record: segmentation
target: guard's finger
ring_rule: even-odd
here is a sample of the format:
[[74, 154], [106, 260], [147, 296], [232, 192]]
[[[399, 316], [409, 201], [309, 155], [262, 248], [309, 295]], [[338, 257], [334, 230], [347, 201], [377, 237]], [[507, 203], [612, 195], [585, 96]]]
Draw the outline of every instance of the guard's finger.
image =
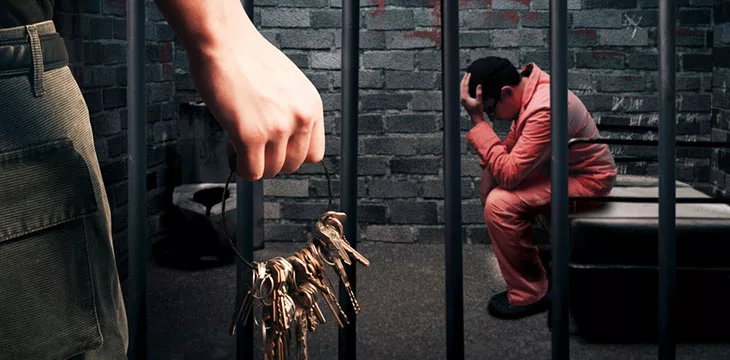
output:
[[262, 176], [266, 179], [275, 177], [281, 170], [286, 160], [287, 154], [287, 148], [288, 142], [285, 137], [280, 137], [282, 138], [272, 139], [266, 144], [265, 153], [265, 161], [263, 174]]
[[309, 146], [306, 157], [305, 161], [311, 163], [315, 163], [319, 162], [323, 159], [325, 151], [325, 139], [324, 122], [323, 115], [320, 115], [318, 119], [314, 123], [312, 129], [310, 133]]
[[478, 85], [476, 91], [476, 98], [481, 105], [482, 102], [482, 86], [480, 85]]
[[265, 164], [265, 145], [257, 142], [247, 142], [249, 143], [236, 145], [234, 150], [236, 151], [238, 160], [236, 172], [238, 176], [247, 181], [254, 181], [259, 180], [263, 176]]
[[296, 132], [289, 138], [286, 151], [286, 158], [282, 168], [282, 172], [289, 174], [295, 172], [305, 160], [308, 154], [311, 132], [311, 125], [310, 128]]
[[468, 99], [469, 95], [468, 94], [468, 78], [470, 74], [466, 73], [462, 79], [460, 86], [460, 95], [462, 99]]

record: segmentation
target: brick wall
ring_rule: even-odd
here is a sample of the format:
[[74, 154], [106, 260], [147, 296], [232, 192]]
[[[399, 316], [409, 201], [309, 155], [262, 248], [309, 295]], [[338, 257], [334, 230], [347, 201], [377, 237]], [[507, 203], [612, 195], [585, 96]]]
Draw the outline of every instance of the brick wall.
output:
[[[360, 102], [358, 180], [360, 235], [363, 240], [378, 241], [437, 243], [443, 242], [443, 204], [440, 25], [440, 3], [436, 0], [361, 0]], [[657, 0], [569, 0], [569, 87], [579, 95], [601, 126], [658, 125]], [[113, 212], [114, 239], [123, 275], [126, 270], [127, 173], [126, 156], [125, 0], [58, 1], [56, 21], [71, 51], [73, 70], [83, 90], [91, 112], [98, 153]], [[341, 0], [257, 0], [254, 21], [264, 35], [292, 59], [321, 91], [325, 109], [327, 141], [326, 161], [333, 176], [334, 197], [339, 197]], [[149, 239], [153, 242], [167, 237], [170, 194], [179, 181], [175, 121], [180, 103], [199, 100], [187, 69], [187, 57], [154, 5], [149, 1], [147, 34], [148, 128], [148, 174]], [[679, 0], [677, 34], [678, 138], [684, 139], [726, 138], [730, 107], [723, 99], [727, 53], [725, 3], [715, 5], [709, 0]], [[486, 54], [504, 56], [520, 67], [532, 60], [549, 72], [549, 0], [462, 0], [460, 15], [461, 67]], [[320, 165], [307, 164], [294, 174], [265, 181], [266, 236], [268, 241], [305, 241], [312, 223], [327, 206], [326, 180]], [[678, 178], [708, 193], [723, 191], [730, 156], [720, 151], [678, 149]], [[462, 137], [462, 178], [464, 241], [479, 244], [487, 241], [477, 190], [480, 173], [475, 153]], [[621, 173], [656, 174], [657, 163], [620, 163]], [[607, 137], [656, 138], [656, 132], [607, 129], [602, 132]], [[656, 149], [616, 147], [611, 149], [619, 159], [655, 154]], [[501, 136], [506, 135], [509, 123], [498, 122], [493, 125]], [[465, 115], [462, 119], [463, 136], [471, 127]]]
[[[730, 133], [730, 93], [726, 90], [730, 80], [730, 1], [715, 1], [714, 8], [714, 15], [715, 31], [713, 53], [713, 102], [712, 141], [728, 141]], [[712, 154], [711, 182], [715, 196], [730, 196], [730, 151], [723, 149], [715, 149]]]
[[[443, 242], [442, 123], [441, 107], [440, 2], [432, 0], [361, 0], [361, 24], [359, 156], [360, 234], [366, 240], [408, 242]], [[657, 1], [635, 0], [570, 0], [569, 6], [569, 85], [603, 126], [615, 128], [602, 131], [605, 137], [656, 138], [657, 131], [617, 130], [615, 126], [658, 126]], [[256, 2], [256, 23], [264, 34], [302, 68], [322, 93], [326, 111], [327, 157], [331, 169], [338, 173], [339, 146], [341, 14], [340, 1], [271, 0]], [[460, 53], [462, 69], [473, 60], [490, 54], [506, 57], [519, 67], [533, 61], [549, 72], [549, 2], [545, 0], [460, 1]], [[713, 58], [712, 1], [683, 0], [677, 16], [677, 41], [678, 139], [710, 140]], [[266, 187], [267, 239], [271, 241], [306, 240], [309, 223], [325, 208], [326, 185], [319, 166], [307, 166], [296, 174], [269, 181]], [[462, 137], [463, 206], [464, 240], [473, 243], [488, 241], [477, 194], [480, 171], [475, 153]], [[710, 192], [710, 150], [678, 149], [678, 178], [705, 192]], [[657, 149], [615, 146], [611, 149], [621, 161], [620, 172], [628, 174], [657, 174], [657, 164], [650, 162], [624, 162], [632, 157], [655, 155]], [[501, 136], [506, 135], [509, 123], [497, 122], [494, 127]], [[471, 126], [465, 115], [462, 120], [463, 135]], [[339, 183], [334, 180], [336, 197]]]
[[[127, 86], [126, 0], [89, 0], [83, 1], [63, 0], [56, 2], [55, 24], [66, 41], [71, 57], [71, 68], [82, 90], [89, 109], [95, 144], [112, 213], [112, 227], [115, 251], [122, 279], [127, 277], [128, 166], [127, 161], [127, 109], [126, 96]], [[173, 33], [152, 2], [148, 1], [146, 37], [146, 50], [147, 64], [146, 71], [148, 168], [147, 175], [148, 240], [153, 243], [166, 237], [172, 190], [179, 181], [179, 168], [177, 160], [175, 120], [178, 116], [175, 88]]]

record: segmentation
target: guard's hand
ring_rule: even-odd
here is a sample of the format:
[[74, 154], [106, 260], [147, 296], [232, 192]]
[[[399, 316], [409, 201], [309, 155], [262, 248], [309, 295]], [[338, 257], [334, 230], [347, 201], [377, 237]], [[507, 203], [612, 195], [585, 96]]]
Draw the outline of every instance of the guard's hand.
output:
[[226, 150], [228, 156], [234, 150], [237, 154], [236, 174], [246, 180], [252, 181], [276, 176], [280, 172], [291, 173], [298, 170], [304, 162], [317, 163], [323, 158], [325, 143], [322, 100], [316, 88], [294, 63], [259, 33], [245, 39], [232, 39], [224, 45], [189, 55], [191, 73], [198, 92], [214, 116], [229, 136], [229, 144]]
[[470, 73], [466, 73], [462, 79], [460, 86], [460, 100], [462, 105], [473, 120], [476, 116], [478, 118], [483, 119], [484, 108], [482, 98], [482, 88], [479, 84], [476, 89], [476, 98], [472, 98], [469, 93], [469, 82], [471, 75]]

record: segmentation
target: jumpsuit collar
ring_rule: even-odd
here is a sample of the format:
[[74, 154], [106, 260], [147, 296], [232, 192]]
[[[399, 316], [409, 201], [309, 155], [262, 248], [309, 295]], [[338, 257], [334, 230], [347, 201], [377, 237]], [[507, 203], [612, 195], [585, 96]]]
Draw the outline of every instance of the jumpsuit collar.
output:
[[527, 82], [524, 89], [521, 104], [521, 110], [524, 111], [527, 107], [532, 99], [539, 84], [549, 82], [549, 76], [537, 66], [534, 62], [529, 62], [520, 72], [521, 75], [531, 67], [532, 67], [531, 73], [527, 78]]

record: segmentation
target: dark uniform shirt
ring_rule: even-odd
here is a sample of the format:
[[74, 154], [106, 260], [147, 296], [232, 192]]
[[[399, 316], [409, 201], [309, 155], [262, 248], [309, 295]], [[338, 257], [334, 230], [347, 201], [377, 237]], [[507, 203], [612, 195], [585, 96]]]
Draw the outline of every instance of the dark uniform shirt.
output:
[[6, 28], [26, 25], [51, 20], [53, 15], [54, 0], [0, 0], [0, 28]]

